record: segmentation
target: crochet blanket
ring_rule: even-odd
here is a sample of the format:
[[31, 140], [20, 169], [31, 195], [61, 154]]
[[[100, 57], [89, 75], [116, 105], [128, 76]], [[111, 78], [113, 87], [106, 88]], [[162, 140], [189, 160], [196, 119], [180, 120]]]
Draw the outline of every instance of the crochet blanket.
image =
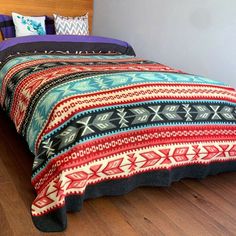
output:
[[234, 89], [220, 82], [211, 80], [204, 77], [184, 73], [161, 64], [135, 57], [132, 47], [125, 42], [95, 37], [51, 37], [46, 38], [9, 40], [0, 45], [0, 58], [1, 62], [0, 75], [0, 101], [3, 108], [14, 122], [16, 129], [26, 140], [35, 157], [32, 176], [32, 184], [36, 192], [36, 196], [31, 208], [33, 221], [37, 228], [43, 231], [63, 231], [67, 225], [66, 212], [80, 210], [85, 199], [108, 195], [116, 195], [123, 194], [139, 186], [167, 186], [172, 182], [188, 177], [201, 178], [211, 174], [236, 170], [236, 93]]

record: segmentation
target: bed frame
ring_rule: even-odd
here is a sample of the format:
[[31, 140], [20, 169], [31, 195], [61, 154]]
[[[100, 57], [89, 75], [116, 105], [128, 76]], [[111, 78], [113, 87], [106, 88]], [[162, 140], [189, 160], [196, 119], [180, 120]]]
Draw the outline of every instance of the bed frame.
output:
[[[93, 0], [7, 0], [3, 1], [0, 1], [0, 14], [11, 15], [12, 12], [16, 12], [24, 15], [35, 16], [45, 15], [52, 16], [53, 13], [60, 14], [66, 16], [78, 16], [86, 14], [88, 11], [89, 15], [89, 28], [90, 34], [92, 31], [93, 7]], [[0, 41], [2, 41], [2, 36], [0, 33]]]

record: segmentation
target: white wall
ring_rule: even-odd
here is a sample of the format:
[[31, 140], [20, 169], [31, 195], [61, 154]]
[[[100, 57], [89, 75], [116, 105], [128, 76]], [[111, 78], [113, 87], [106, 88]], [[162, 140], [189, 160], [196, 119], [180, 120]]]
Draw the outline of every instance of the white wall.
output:
[[185, 71], [186, 72], [204, 75], [212, 79], [220, 80], [231, 84], [236, 88], [236, 0], [94, 0], [94, 11], [93, 34], [118, 38], [127, 41], [132, 44], [138, 56], [144, 57]]

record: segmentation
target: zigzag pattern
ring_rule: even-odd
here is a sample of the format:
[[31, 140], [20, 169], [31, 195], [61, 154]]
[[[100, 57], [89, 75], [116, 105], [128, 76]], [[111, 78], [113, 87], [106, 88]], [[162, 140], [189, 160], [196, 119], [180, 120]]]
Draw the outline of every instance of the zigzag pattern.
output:
[[89, 34], [88, 27], [88, 14], [84, 15], [86, 16], [76, 17], [65, 17], [57, 15], [54, 14], [54, 18], [55, 24], [56, 34], [65, 35], [87, 35]]

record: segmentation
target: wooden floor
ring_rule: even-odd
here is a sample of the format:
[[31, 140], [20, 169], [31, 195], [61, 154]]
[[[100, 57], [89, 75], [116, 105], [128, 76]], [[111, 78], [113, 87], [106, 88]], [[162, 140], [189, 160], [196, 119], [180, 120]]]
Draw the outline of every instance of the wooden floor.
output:
[[94, 200], [87, 200], [84, 204], [82, 211], [75, 214], [68, 214], [68, 227], [66, 231], [62, 233], [54, 233], [45, 234], [38, 231], [32, 224], [30, 213], [30, 206], [34, 196], [33, 190], [30, 181], [33, 158], [27, 149], [25, 144], [15, 130], [12, 124], [0, 110], [0, 235], [6, 236], [11, 235], [29, 236], [38, 235], [74, 235], [78, 236], [87, 235], [120, 235], [124, 236], [133, 235], [212, 235], [236, 235], [236, 173], [229, 173], [216, 176], [212, 176], [200, 181], [196, 180], [185, 180], [172, 184], [172, 186], [167, 188], [139, 188], [124, 196], [116, 197], [105, 197]]

